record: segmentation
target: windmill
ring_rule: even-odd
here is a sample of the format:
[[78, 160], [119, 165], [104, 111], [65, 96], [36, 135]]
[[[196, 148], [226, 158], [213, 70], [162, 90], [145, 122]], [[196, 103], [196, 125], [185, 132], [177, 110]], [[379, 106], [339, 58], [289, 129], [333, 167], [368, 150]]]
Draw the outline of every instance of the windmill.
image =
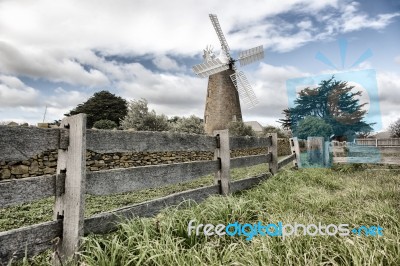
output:
[[205, 122], [205, 132], [210, 135], [215, 130], [226, 129], [231, 121], [241, 121], [242, 119], [239, 97], [243, 104], [249, 108], [254, 107], [258, 102], [256, 96], [243, 72], [238, 70], [235, 65], [238, 60], [241, 66], [247, 65], [264, 58], [264, 53], [262, 45], [239, 53], [238, 59], [233, 59], [230, 54], [230, 49], [221, 29], [217, 16], [211, 13], [209, 16], [219, 39], [221, 46], [220, 54], [216, 57], [211, 46], [207, 46], [204, 50], [204, 62], [200, 64], [196, 65], [192, 68], [196, 75], [203, 78], [209, 77], [204, 118]]

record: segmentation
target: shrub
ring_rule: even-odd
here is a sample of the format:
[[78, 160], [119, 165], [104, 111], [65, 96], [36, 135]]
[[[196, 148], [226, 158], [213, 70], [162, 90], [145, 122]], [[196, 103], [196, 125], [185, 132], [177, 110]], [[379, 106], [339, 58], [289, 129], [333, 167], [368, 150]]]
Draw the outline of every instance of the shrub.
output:
[[176, 132], [186, 133], [199, 134], [204, 134], [204, 124], [201, 118], [197, 117], [194, 115], [191, 116], [187, 118], [183, 117], [182, 118], [176, 117], [170, 122], [171, 127], [171, 131]]
[[237, 121], [235, 122], [231, 122], [229, 125], [229, 132], [231, 136], [255, 136], [256, 134], [252, 127], [250, 126], [245, 125], [242, 121]]
[[93, 127], [99, 129], [113, 129], [117, 127], [117, 124], [113, 121], [106, 119], [101, 119], [103, 120], [99, 120], [94, 123]]

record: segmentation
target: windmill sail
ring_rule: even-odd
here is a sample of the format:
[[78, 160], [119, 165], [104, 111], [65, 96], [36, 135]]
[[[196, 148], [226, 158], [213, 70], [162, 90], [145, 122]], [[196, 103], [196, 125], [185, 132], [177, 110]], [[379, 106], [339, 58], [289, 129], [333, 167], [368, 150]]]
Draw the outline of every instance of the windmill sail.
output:
[[193, 66], [193, 71], [199, 76], [203, 78], [207, 77], [213, 74], [229, 69], [229, 65], [226, 64], [221, 62], [221, 60], [217, 58], [218, 59], [213, 60], [209, 60], [197, 65]]
[[238, 59], [240, 63], [241, 66], [247, 65], [256, 61], [260, 60], [264, 58], [264, 52], [262, 44], [261, 46], [257, 46], [257, 47], [246, 50], [239, 53], [239, 57]]
[[258, 104], [258, 101], [256, 96], [251, 86], [246, 77], [242, 71], [236, 71], [234, 74], [230, 75], [232, 81], [236, 88], [238, 92], [240, 97], [239, 97], [243, 104], [250, 109], [251, 108]]
[[227, 58], [230, 58], [230, 54], [229, 53], [230, 49], [220, 26], [217, 16], [214, 14], [210, 14], [209, 16], [212, 23], [216, 32], [218, 37], [221, 44], [222, 50], [224, 50], [225, 54], [226, 54]]

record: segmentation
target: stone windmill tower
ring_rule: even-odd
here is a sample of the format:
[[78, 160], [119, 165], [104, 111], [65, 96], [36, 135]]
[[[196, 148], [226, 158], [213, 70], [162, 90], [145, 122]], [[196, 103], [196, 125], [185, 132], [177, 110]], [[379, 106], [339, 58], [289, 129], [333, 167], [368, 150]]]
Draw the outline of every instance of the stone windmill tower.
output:
[[251, 108], [258, 103], [257, 99], [246, 77], [243, 72], [236, 69], [235, 62], [239, 61], [241, 66], [243, 66], [264, 58], [263, 46], [259, 46], [239, 53], [239, 58], [236, 60], [232, 58], [229, 52], [229, 47], [222, 31], [216, 15], [210, 14], [210, 18], [221, 44], [221, 51], [218, 57], [214, 55], [211, 47], [207, 47], [204, 51], [204, 62], [193, 67], [193, 71], [199, 76], [204, 78], [209, 77], [204, 118], [205, 122], [205, 132], [210, 135], [215, 130], [226, 129], [231, 121], [242, 121], [242, 116], [239, 97], [242, 103]]

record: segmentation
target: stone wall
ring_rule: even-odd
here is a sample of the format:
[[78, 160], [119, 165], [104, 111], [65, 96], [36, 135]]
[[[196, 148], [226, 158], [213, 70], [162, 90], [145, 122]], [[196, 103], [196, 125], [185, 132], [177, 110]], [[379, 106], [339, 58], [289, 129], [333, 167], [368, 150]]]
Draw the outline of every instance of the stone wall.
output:
[[[184, 152], [186, 151], [174, 152], [155, 152], [151, 153], [147, 152], [110, 153], [105, 154], [101, 154], [88, 150], [86, 154], [86, 161], [87, 171], [96, 171], [109, 169], [122, 168], [151, 165], [166, 164], [213, 159], [213, 152], [202, 151]], [[58, 152], [55, 150], [53, 151], [47, 151], [37, 155], [30, 159], [25, 161], [13, 162], [0, 162], [0, 180], [37, 176], [56, 173]], [[267, 152], [267, 148], [253, 148], [255, 149], [237, 150], [231, 150], [231, 158], [243, 156], [262, 154]], [[290, 154], [289, 139], [278, 139], [278, 156], [286, 155]]]

